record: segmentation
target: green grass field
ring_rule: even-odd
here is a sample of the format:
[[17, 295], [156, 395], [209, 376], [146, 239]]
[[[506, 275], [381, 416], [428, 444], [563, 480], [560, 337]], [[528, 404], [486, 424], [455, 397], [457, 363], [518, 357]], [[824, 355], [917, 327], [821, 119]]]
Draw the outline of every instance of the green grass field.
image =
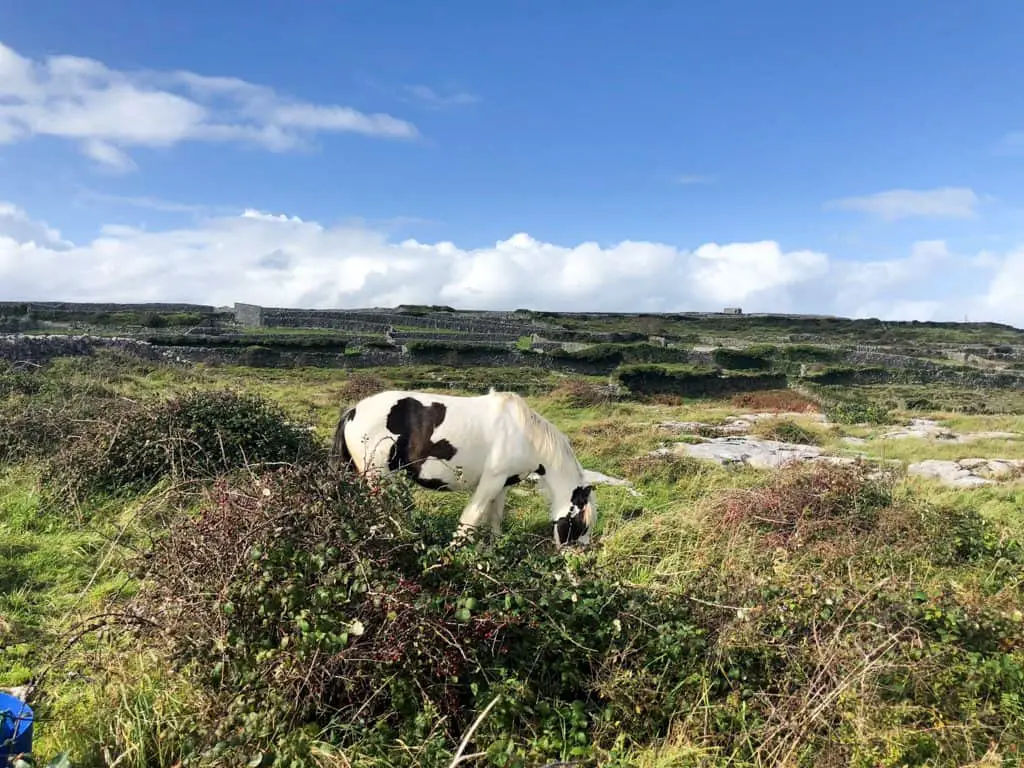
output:
[[[72, 766], [238, 765], [449, 766], [476, 717], [499, 696], [466, 745], [463, 765], [541, 766], [560, 759], [584, 766], [1018, 766], [1024, 752], [1024, 482], [959, 491], [901, 473], [876, 479], [867, 468], [736, 469], [684, 457], [656, 459], [649, 452], [681, 437], [656, 425], [671, 421], [722, 425], [728, 416], [808, 405], [790, 390], [719, 399], [606, 400], [590, 383], [543, 371], [419, 368], [362, 371], [167, 367], [104, 356], [58, 361], [37, 372], [0, 371], [0, 687], [32, 686], [38, 764], [66, 754]], [[336, 489], [319, 472], [340, 407], [380, 387], [434, 381], [444, 393], [504, 384], [511, 378], [530, 385], [529, 402], [568, 434], [585, 467], [631, 481], [639, 496], [620, 486], [598, 485], [600, 524], [595, 546], [585, 553], [553, 554], [544, 502], [528, 486], [511, 490], [502, 540], [453, 554], [443, 547], [467, 496], [396, 487], [382, 492], [347, 479]], [[893, 424], [821, 424], [809, 413], [757, 426], [755, 435], [795, 434], [835, 454], [856, 450], [880, 459], [1024, 458], [1024, 440], [991, 439], [968, 443], [882, 439]], [[856, 396], [887, 405], [895, 421], [928, 416], [959, 432], [1024, 431], [1024, 406], [1014, 392], [878, 386], [857, 388]], [[394, 538], [383, 541], [368, 526], [390, 518]], [[259, 400], [203, 399], [227, 389]], [[309, 466], [301, 471], [258, 466], [259, 460]], [[934, 410], [906, 410], [905, 403], [927, 396]], [[313, 426], [312, 441], [289, 421]]]

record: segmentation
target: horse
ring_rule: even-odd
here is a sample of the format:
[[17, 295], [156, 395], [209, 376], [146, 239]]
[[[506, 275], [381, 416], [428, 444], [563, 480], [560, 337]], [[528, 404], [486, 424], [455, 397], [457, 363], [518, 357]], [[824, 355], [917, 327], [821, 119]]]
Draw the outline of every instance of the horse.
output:
[[373, 471], [383, 474], [404, 470], [419, 487], [440, 491], [473, 491], [461, 514], [454, 541], [462, 540], [489, 523], [494, 537], [501, 533], [507, 489], [532, 475], [549, 503], [555, 547], [587, 546], [598, 519], [596, 497], [566, 435], [529, 406], [520, 395], [490, 389], [488, 394], [471, 396], [431, 394], [418, 391], [389, 390], [366, 397], [342, 411], [335, 428], [330, 455], [334, 466], [339, 462], [361, 474]]

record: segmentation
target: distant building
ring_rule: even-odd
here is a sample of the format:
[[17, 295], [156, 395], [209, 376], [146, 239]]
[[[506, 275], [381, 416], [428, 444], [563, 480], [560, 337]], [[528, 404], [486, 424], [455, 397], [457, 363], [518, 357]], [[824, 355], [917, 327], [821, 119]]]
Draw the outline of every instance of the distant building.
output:
[[742, 309], [738, 307], [727, 307], [723, 309], [723, 314], [729, 314], [738, 315], [742, 314]]

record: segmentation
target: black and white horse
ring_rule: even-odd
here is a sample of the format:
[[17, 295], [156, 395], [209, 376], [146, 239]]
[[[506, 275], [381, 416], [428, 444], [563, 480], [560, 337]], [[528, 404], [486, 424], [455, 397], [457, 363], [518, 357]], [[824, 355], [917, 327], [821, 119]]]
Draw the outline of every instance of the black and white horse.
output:
[[420, 487], [437, 490], [471, 490], [473, 495], [461, 515], [457, 539], [489, 523], [496, 536], [502, 527], [507, 488], [532, 474], [549, 502], [555, 545], [588, 544], [597, 519], [596, 498], [567, 437], [514, 393], [491, 391], [485, 396], [440, 395], [413, 391], [386, 391], [365, 398], [341, 413], [333, 438], [332, 460], [340, 459], [360, 473], [405, 470]]

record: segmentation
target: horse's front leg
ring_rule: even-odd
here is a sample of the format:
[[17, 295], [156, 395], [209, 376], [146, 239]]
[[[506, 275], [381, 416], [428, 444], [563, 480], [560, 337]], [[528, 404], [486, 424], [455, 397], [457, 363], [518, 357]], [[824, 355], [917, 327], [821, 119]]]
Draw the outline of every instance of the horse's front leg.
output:
[[490, 517], [493, 519], [491, 512], [493, 500], [500, 494], [504, 497], [504, 478], [490, 473], [485, 473], [460, 517], [458, 529], [455, 535], [456, 540], [463, 540], [470, 536], [475, 530], [482, 528], [486, 518]]
[[506, 499], [507, 488], [503, 487], [499, 493], [492, 499], [489, 509], [489, 514], [492, 530], [492, 534], [495, 538], [499, 536], [501, 532], [504, 514]]

